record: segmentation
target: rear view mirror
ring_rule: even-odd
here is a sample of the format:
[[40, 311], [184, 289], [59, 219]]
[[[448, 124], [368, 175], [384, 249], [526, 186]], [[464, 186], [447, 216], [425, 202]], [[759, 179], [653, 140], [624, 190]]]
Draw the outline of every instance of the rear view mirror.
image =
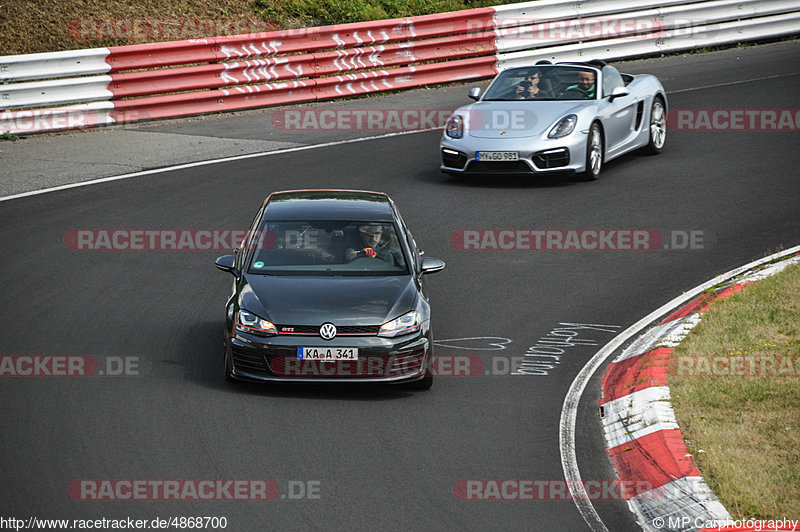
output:
[[445, 262], [437, 258], [429, 257], [423, 257], [421, 265], [422, 273], [425, 274], [438, 272], [445, 268]]
[[612, 101], [617, 98], [622, 97], [629, 95], [629, 90], [625, 87], [618, 86], [613, 89], [610, 96], [610, 101]]
[[216, 259], [215, 264], [218, 269], [231, 273], [235, 272], [234, 271], [235, 259], [234, 255], [225, 255]]

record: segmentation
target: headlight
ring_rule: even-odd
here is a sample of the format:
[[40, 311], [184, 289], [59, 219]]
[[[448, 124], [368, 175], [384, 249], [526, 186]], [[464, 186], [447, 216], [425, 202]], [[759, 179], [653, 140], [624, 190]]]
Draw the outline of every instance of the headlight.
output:
[[560, 138], [571, 134], [574, 130], [577, 123], [577, 116], [573, 114], [570, 114], [558, 121], [551, 129], [548, 135], [548, 138]]
[[445, 126], [445, 134], [449, 137], [455, 139], [459, 139], [463, 137], [464, 127], [463, 119], [461, 115], [452, 115], [448, 120]]
[[393, 337], [418, 331], [421, 326], [421, 314], [416, 311], [412, 311], [382, 325], [378, 334], [385, 337]]
[[253, 334], [277, 334], [277, 331], [273, 323], [267, 320], [261, 318], [245, 310], [240, 309], [237, 316], [237, 320], [235, 326], [237, 330]]

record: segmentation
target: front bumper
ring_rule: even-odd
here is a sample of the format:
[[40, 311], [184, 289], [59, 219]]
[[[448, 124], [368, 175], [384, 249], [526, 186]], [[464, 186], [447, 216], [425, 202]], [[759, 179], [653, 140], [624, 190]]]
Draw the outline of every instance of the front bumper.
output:
[[[330, 341], [311, 336], [282, 335], [266, 337], [252, 335], [236, 331], [234, 335], [226, 334], [226, 355], [232, 363], [232, 377], [242, 380], [308, 382], [382, 382], [395, 383], [412, 382], [423, 378], [430, 362], [431, 342], [427, 335], [418, 333], [392, 338], [369, 336], [337, 337]], [[318, 361], [297, 359], [297, 349], [301, 347], [355, 347], [359, 350], [358, 361]]]
[[[543, 174], [583, 172], [585, 167], [587, 135], [578, 132], [561, 139], [495, 139], [480, 139], [476, 138], [454, 139], [443, 137], [440, 145], [441, 167], [442, 172], [454, 174]], [[520, 159], [514, 161], [478, 161], [475, 154], [480, 151], [517, 151]]]

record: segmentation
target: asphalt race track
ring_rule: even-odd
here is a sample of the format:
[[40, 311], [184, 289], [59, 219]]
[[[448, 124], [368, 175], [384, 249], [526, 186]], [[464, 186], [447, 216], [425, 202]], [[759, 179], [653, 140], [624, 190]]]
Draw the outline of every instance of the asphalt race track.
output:
[[[797, 131], [669, 131], [665, 152], [658, 156], [628, 155], [606, 165], [599, 182], [583, 183], [568, 179], [456, 179], [439, 174], [438, 131], [426, 132], [197, 167], [0, 202], [0, 245], [3, 252], [0, 355], [90, 356], [108, 370], [123, 357], [136, 361], [138, 375], [46, 378], [2, 377], [0, 384], [2, 406], [0, 516], [83, 519], [225, 516], [230, 530], [457, 529], [480, 530], [582, 530], [587, 528], [571, 500], [461, 501], [453, 493], [457, 481], [471, 479], [529, 479], [558, 482], [562, 477], [557, 428], [564, 395], [580, 368], [614, 333], [575, 327], [584, 342], [568, 349], [545, 375], [484, 375], [438, 378], [428, 393], [393, 387], [230, 385], [223, 380], [221, 340], [224, 304], [232, 279], [212, 265], [222, 251], [74, 251], [65, 244], [65, 234], [79, 229], [246, 229], [261, 202], [271, 191], [298, 188], [352, 188], [384, 191], [394, 199], [425, 254], [443, 259], [448, 268], [430, 278], [436, 339], [497, 337], [505, 350], [474, 341], [436, 349], [438, 355], [475, 355], [499, 371], [566, 323], [604, 325], [620, 331], [682, 292], [722, 272], [800, 241], [800, 153]], [[641, 61], [620, 70], [657, 74], [668, 91], [671, 109], [800, 109], [800, 56], [796, 42], [702, 55]], [[668, 246], [694, 230], [701, 238], [692, 249], [589, 251], [459, 250], [450, 241], [455, 231], [485, 229], [536, 230], [657, 230]], [[79, 479], [270, 479], [278, 483], [281, 494], [271, 501], [75, 501], [66, 488]], [[586, 392], [578, 418], [578, 462], [585, 479], [613, 479], [597, 419], [597, 377]], [[610, 531], [637, 529], [624, 501], [598, 501], [595, 505]], [[442, 101], [424, 105], [451, 106], [468, 102], [465, 92], [442, 91]], [[165, 123], [149, 126], [155, 130], [180, 127]]]

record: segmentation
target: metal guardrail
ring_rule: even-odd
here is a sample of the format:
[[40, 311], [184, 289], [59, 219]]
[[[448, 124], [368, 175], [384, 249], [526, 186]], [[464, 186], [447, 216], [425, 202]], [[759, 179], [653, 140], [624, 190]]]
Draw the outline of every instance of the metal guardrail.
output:
[[559, 61], [627, 58], [800, 33], [800, 4], [795, 0], [587, 0], [541, 0], [529, 2], [417, 17], [225, 37], [0, 57], [0, 132], [24, 134], [131, 121], [182, 116], [343, 97], [460, 80], [490, 77], [503, 69], [544, 59]]

